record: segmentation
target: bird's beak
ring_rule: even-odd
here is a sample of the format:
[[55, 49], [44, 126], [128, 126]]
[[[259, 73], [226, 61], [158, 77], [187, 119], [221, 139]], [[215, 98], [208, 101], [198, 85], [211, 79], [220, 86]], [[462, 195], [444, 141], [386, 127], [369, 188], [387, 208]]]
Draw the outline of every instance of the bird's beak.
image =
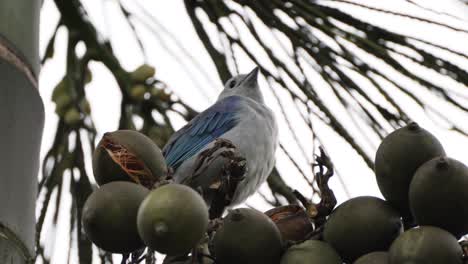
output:
[[242, 83], [244, 85], [253, 86], [257, 83], [258, 77], [259, 67], [255, 67], [251, 72], [247, 74]]

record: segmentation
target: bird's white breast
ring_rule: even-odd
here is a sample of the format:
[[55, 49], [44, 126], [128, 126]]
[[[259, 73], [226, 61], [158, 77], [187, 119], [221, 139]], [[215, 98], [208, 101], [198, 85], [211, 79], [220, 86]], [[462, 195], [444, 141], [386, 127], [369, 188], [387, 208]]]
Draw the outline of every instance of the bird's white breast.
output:
[[[242, 156], [246, 157], [247, 165], [247, 173], [244, 180], [240, 182], [236, 190], [233, 200], [232, 205], [237, 204], [243, 201], [257, 190], [260, 185], [266, 180], [274, 166], [275, 154], [277, 143], [277, 126], [272, 111], [262, 104], [260, 104], [246, 97], [242, 103], [238, 115], [239, 121], [237, 125], [220, 137], [231, 141], [238, 149]], [[177, 169], [174, 177], [177, 182], [193, 173], [193, 165], [198, 153], [196, 155], [185, 162]], [[202, 149], [199, 153], [205, 149], [212, 147], [214, 143], [210, 143]]]
[[239, 203], [255, 192], [258, 188], [266, 179], [269, 175], [274, 165], [275, 156], [275, 152], [277, 144], [277, 126], [271, 110], [264, 106], [255, 102], [250, 102], [247, 109], [241, 112], [242, 117], [238, 125], [226, 133], [221, 137], [231, 141], [238, 148], [240, 152], [247, 160], [247, 174], [245, 180], [239, 184], [233, 203]]

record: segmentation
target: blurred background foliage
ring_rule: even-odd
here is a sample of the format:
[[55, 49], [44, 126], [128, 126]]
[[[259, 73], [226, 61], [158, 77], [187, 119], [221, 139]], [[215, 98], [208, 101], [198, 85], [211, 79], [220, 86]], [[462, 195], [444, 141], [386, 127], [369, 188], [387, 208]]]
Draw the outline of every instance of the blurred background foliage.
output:
[[[451, 21], [461, 21], [461, 18], [422, 6], [420, 1], [406, 0], [407, 4], [421, 9], [425, 16], [419, 16], [376, 7], [363, 1], [339, 0], [316, 1], [312, 0], [261, 0], [257, 1], [235, 0], [184, 0], [186, 14], [190, 19], [199, 38], [211, 58], [217, 72], [202, 72], [207, 79], [219, 79], [223, 82], [239, 71], [239, 60], [247, 59], [259, 66], [267, 84], [264, 88], [272, 95], [275, 111], [283, 130], [287, 130], [293, 141], [281, 141], [279, 151], [296, 169], [286, 177], [276, 168], [267, 182], [272, 195], [263, 195], [264, 199], [273, 206], [297, 202], [288, 183], [292, 177], [302, 178], [310, 187], [309, 197], [320, 197], [312, 173], [298, 163], [311, 164], [319, 145], [327, 151], [326, 134], [316, 132], [317, 127], [329, 127], [331, 132], [352, 148], [369, 168], [373, 168], [373, 156], [377, 145], [386, 134], [414, 119], [412, 112], [414, 108], [422, 109], [435, 125], [466, 136], [468, 131], [466, 124], [458, 122], [454, 116], [467, 118], [467, 112], [468, 54], [427, 39], [429, 32], [420, 32], [414, 35], [403, 35], [346, 12], [347, 7], [359, 7], [364, 12], [393, 16], [408, 23], [430, 25], [440, 30], [450, 31], [467, 40], [467, 30], [431, 17], [444, 17]], [[78, 249], [69, 251], [68, 255], [77, 254], [80, 263], [91, 263], [100, 259], [100, 263], [112, 263], [111, 256], [95, 248], [83, 233], [80, 221], [82, 206], [94, 187], [91, 172], [86, 168], [90, 162], [89, 155], [97, 142], [97, 134], [85, 86], [93, 80], [89, 64], [93, 62], [102, 64], [114, 77], [121, 95], [119, 129], [136, 129], [147, 135], [162, 148], [175, 128], [170, 115], [175, 114], [188, 121], [198, 113], [187, 102], [178, 98], [167, 83], [160, 79], [151, 66], [143, 65], [135, 71], [124, 68], [114, 52], [110, 39], [102, 36], [80, 0], [44, 0], [53, 2], [61, 16], [42, 58], [43, 66], [54, 57], [57, 31], [66, 27], [67, 37], [65, 74], [59, 83], [53, 87], [52, 100], [55, 104], [58, 121], [53, 142], [44, 156], [39, 181], [36, 247], [38, 251], [37, 263], [50, 263], [50, 257], [45, 253], [51, 245], [43, 232], [46, 215], [53, 215], [52, 225], [57, 225], [60, 211], [69, 211], [69, 248]], [[170, 36], [184, 52], [178, 55], [190, 58], [190, 48], [177, 41], [177, 32], [171, 32], [147, 10], [136, 2], [113, 0], [119, 7], [119, 13], [112, 14], [128, 24], [133, 34], [127, 37], [137, 40], [139, 50], [130, 51], [144, 55], [148, 50], [137, 27], [145, 27], [153, 34]], [[71, 207], [60, 206], [64, 195], [71, 197]], [[64, 187], [64, 173], [70, 173], [70, 186]], [[189, 93], [204, 92], [189, 86]], [[135, 125], [135, 119], [142, 120], [142, 125]], [[84, 52], [77, 52], [80, 46], [85, 46]], [[70, 194], [62, 194], [63, 189], [70, 190]], [[298, 134], [298, 126], [306, 132]], [[304, 144], [304, 134], [310, 144]], [[155, 64], [156, 69], [165, 65]]]

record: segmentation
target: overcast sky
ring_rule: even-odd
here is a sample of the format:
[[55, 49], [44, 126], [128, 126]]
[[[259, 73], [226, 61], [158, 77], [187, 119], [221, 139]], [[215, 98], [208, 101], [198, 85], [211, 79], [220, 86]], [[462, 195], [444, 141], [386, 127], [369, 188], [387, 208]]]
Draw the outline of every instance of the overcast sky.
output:
[[[157, 37], [142, 27], [139, 29], [148, 52], [148, 62], [156, 67], [156, 76], [167, 84], [186, 102], [198, 110], [203, 110], [215, 101], [222, 87], [210, 58], [195, 33], [183, 5], [183, 1], [137, 1], [179, 39], [185, 49], [178, 48], [165, 33]], [[121, 17], [115, 16], [117, 7], [113, 1], [82, 0], [93, 21], [102, 35], [111, 39], [112, 46], [125, 69], [132, 70], [144, 62], [143, 57], [138, 55], [136, 43], [129, 35]], [[92, 63], [93, 81], [86, 88], [99, 138], [104, 132], [117, 130], [119, 115], [120, 93], [113, 78], [100, 64]], [[392, 16], [371, 12], [364, 12], [359, 8], [341, 5], [346, 11], [363, 19], [401, 33], [422, 36], [426, 39], [468, 54], [468, 38], [436, 27], [430, 27]], [[349, 191], [349, 196], [368, 195], [380, 196], [371, 170], [347, 147], [335, 136], [331, 135], [327, 141], [330, 151], [343, 154], [337, 156], [338, 170]], [[60, 81], [65, 71], [66, 32], [62, 29], [58, 35], [55, 49], [56, 55], [54, 59], [48, 62], [42, 70], [40, 78], [40, 93], [45, 104], [46, 120], [41, 158], [50, 146], [54, 135], [57, 119], [54, 112], [55, 106], [50, 99], [53, 87]], [[468, 7], [455, 0], [427, 0], [419, 2], [440, 12], [448, 12], [465, 20], [463, 21], [447, 17], [443, 15], [437, 16], [408, 5], [405, 1], [388, 0], [384, 1], [355, 1], [375, 4], [380, 7], [445, 21], [460, 28], [468, 29]], [[424, 116], [422, 111], [415, 109], [413, 115], [416, 120], [440, 139], [449, 155], [468, 164], [466, 152], [468, 145], [468, 139], [436, 127]], [[59, 17], [51, 0], [45, 2], [42, 11], [40, 49], [42, 54]], [[48, 254], [54, 254], [54, 263], [63, 263], [67, 253], [63, 246], [67, 240], [68, 223], [62, 223], [59, 230], [45, 229], [52, 236], [53, 232], [58, 232], [55, 251]], [[262, 210], [270, 208], [258, 195], [255, 195], [246, 202]], [[340, 202], [348, 197], [335, 176], [332, 183]], [[285, 159], [284, 155], [278, 154], [277, 164], [281, 171], [295, 171]], [[249, 72], [254, 66], [248, 59], [241, 59], [240, 68], [242, 72]], [[311, 191], [299, 180], [293, 180], [288, 181], [296, 188], [306, 193]], [[271, 95], [266, 91], [265, 80], [261, 77], [261, 83], [269, 104]], [[279, 135], [286, 146], [292, 139], [291, 135]], [[129, 0], [124, 2], [133, 10], [140, 12], [137, 5]], [[306, 161], [302, 161], [301, 165], [306, 171], [308, 165]], [[267, 195], [267, 190], [264, 185], [260, 190]], [[189, 78], [189, 72], [195, 76], [195, 80]], [[177, 126], [182, 126], [184, 122], [178, 121]], [[179, 58], [181, 63], [175, 60], [173, 55]], [[468, 65], [460, 65], [467, 71]], [[445, 82], [443, 78], [435, 81]], [[460, 117], [460, 122], [467, 122]], [[161, 28], [155, 28], [160, 33]]]

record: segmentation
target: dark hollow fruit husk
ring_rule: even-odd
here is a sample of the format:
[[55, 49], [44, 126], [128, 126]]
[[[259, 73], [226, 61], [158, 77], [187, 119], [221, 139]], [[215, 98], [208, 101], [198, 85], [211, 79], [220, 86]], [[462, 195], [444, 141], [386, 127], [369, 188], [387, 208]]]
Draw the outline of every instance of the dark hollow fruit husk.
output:
[[148, 188], [152, 188], [155, 183], [167, 175], [167, 169], [164, 158], [161, 151], [155, 143], [149, 138], [139, 132], [131, 130], [120, 130], [106, 133], [98, 144], [93, 154], [93, 171], [96, 182], [101, 185], [114, 181], [131, 181], [142, 185]]
[[403, 263], [420, 264], [425, 264], [429, 263], [434, 264], [462, 264], [462, 250], [456, 238], [448, 232], [440, 228], [429, 226], [421, 226], [421, 227], [408, 230], [398, 237], [391, 246], [389, 250], [389, 264], [399, 264]]
[[408, 197], [409, 186], [412, 178], [417, 168], [427, 161], [435, 157], [445, 155], [445, 151], [439, 141], [430, 133], [426, 130], [420, 127], [414, 121], [408, 125], [394, 131], [384, 138], [378, 148], [375, 159], [375, 171], [377, 183], [382, 194], [404, 217], [410, 217]]
[[287, 249], [283, 256], [282, 256], [280, 264], [342, 264], [342, 260], [336, 251], [332, 246], [325, 242], [317, 240], [307, 240], [299, 244], [294, 245]]
[[454, 159], [446, 157], [438, 157], [423, 164], [416, 172], [410, 186], [409, 197], [410, 205], [412, 213], [416, 221], [420, 225], [430, 225], [442, 228], [450, 232], [458, 238], [468, 233], [468, 168], [462, 163]]
[[204, 237], [206, 229], [208, 225], [208, 209], [203, 199], [199, 194], [189, 187], [181, 184], [166, 184], [152, 191], [141, 204], [138, 212], [137, 221], [138, 231], [142, 239], [147, 246], [163, 254], [174, 255], [178, 255], [188, 253], [192, 248], [196, 247], [199, 241]]
[[282, 236], [283, 241], [290, 241], [294, 242], [301, 241], [305, 240], [308, 235], [313, 231], [313, 226], [311, 221], [308, 215], [302, 206], [292, 204], [273, 208], [264, 213], [275, 223], [279, 230]]
[[351, 262], [363, 255], [375, 251], [386, 251], [394, 240], [402, 231], [402, 224], [399, 213], [394, 209], [385, 201], [376, 197], [366, 196], [362, 196], [353, 198], [341, 204], [334, 210], [325, 224], [323, 236], [325, 241], [332, 245], [346, 262]]
[[138, 209], [140, 204], [149, 192], [149, 190], [142, 186], [131, 182], [121, 182], [117, 181], [103, 185], [102, 187], [94, 191], [88, 198], [83, 208], [82, 221], [85, 233], [91, 241], [99, 247], [106, 251], [114, 253], [129, 253], [143, 247], [144, 245], [138, 234], [136, 222]]
[[213, 239], [213, 252], [218, 262], [225, 264], [272, 264], [279, 263], [282, 251], [282, 242], [280, 232], [272, 220], [262, 213], [256, 210], [247, 208], [233, 209], [223, 220], [223, 224], [216, 232]]

